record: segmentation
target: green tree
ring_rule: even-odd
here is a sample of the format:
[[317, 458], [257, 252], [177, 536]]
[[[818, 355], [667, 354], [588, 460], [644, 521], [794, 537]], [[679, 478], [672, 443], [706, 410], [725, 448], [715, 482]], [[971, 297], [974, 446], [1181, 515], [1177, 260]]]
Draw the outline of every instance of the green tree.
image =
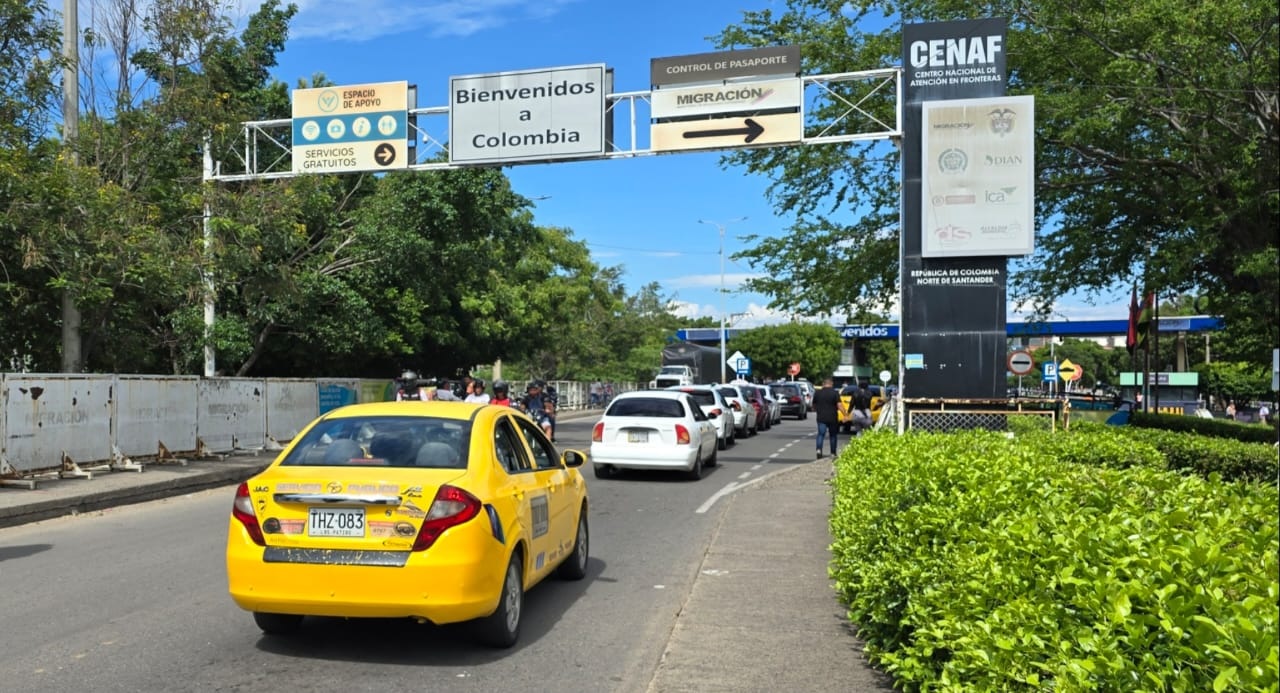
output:
[[39, 370], [58, 370], [59, 331], [55, 320], [61, 310], [60, 297], [53, 289], [56, 277], [31, 256], [27, 225], [45, 212], [31, 203], [30, 194], [39, 188], [34, 183], [58, 164], [61, 153], [60, 144], [48, 138], [51, 114], [56, 113], [59, 94], [58, 74], [62, 66], [60, 26], [43, 0], [0, 0], [0, 307], [0, 363]]
[[[1010, 290], [1042, 312], [1069, 291], [1095, 294], [1116, 285], [1143, 284], [1161, 291], [1203, 295], [1209, 312], [1226, 317], [1231, 345], [1250, 361], [1263, 362], [1280, 338], [1280, 284], [1276, 234], [1280, 197], [1274, 178], [1280, 162], [1280, 121], [1275, 116], [1279, 43], [1275, 6], [1246, 0], [1227, 0], [1209, 5], [1191, 0], [1143, 1], [1124, 5], [1042, 2], [976, 4], [959, 0], [832, 3], [821, 0], [791, 0], [783, 10], [753, 10], [718, 36], [719, 46], [800, 45], [806, 74], [829, 74], [899, 65], [901, 24], [989, 16], [1008, 16], [1009, 93], [1036, 96], [1037, 251], [1012, 267]], [[798, 219], [784, 239], [764, 239], [736, 256], [765, 271], [751, 286], [770, 294], [779, 308], [817, 314], [855, 305], [886, 305], [896, 296], [900, 168], [897, 151], [883, 143], [850, 144], [746, 150], [727, 156], [723, 162], [774, 177], [768, 193], [778, 210]], [[893, 96], [867, 93], [866, 86], [838, 86], [839, 98], [810, 112], [815, 123], [830, 123], [852, 103], [893, 123]]]
[[1219, 362], [1196, 364], [1193, 368], [1199, 375], [1200, 388], [1202, 392], [1213, 397], [1218, 402], [1231, 400], [1244, 401], [1270, 398], [1274, 396], [1270, 389], [1270, 373], [1268, 368], [1249, 363], [1217, 361]]
[[801, 363], [801, 376], [819, 383], [834, 372], [840, 361], [841, 338], [830, 325], [798, 322], [784, 324], [761, 326], [735, 335], [729, 342], [731, 350], [740, 351], [752, 360], [753, 378], [772, 379], [785, 377], [790, 363]]
[[[1065, 338], [1051, 347], [1047, 344], [1036, 349], [1031, 353], [1037, 365], [1047, 363], [1054, 359], [1059, 363], [1068, 360], [1080, 367], [1083, 371], [1079, 380], [1072, 385], [1073, 390], [1091, 391], [1102, 386], [1118, 387], [1120, 381], [1119, 377], [1120, 371], [1129, 371], [1129, 354], [1124, 349], [1108, 349], [1091, 340], [1071, 338]], [[1059, 390], [1066, 386], [1060, 382]]]

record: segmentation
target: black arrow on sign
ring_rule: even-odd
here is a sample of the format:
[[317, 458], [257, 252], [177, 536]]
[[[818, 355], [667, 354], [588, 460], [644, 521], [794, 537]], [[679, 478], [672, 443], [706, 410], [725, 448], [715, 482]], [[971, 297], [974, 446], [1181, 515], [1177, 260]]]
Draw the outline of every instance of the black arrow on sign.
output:
[[708, 130], [688, 131], [683, 133], [683, 138], [689, 139], [741, 135], [746, 135], [744, 143], [751, 143], [764, 132], [764, 127], [748, 117], [744, 122], [745, 127], [739, 128], [728, 128]]
[[388, 143], [381, 143], [376, 147], [374, 155], [378, 163], [384, 166], [388, 166], [394, 162], [396, 157], [396, 152], [394, 147]]

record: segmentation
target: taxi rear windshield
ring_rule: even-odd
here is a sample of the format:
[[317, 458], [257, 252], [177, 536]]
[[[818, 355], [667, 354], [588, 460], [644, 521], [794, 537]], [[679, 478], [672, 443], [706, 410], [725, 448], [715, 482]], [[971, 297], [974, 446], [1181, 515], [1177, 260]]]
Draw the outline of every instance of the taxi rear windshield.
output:
[[471, 429], [469, 421], [424, 417], [387, 416], [381, 417], [338, 418], [321, 421], [304, 436], [281, 463], [282, 466], [319, 466], [332, 467], [367, 466], [445, 468], [465, 469]]

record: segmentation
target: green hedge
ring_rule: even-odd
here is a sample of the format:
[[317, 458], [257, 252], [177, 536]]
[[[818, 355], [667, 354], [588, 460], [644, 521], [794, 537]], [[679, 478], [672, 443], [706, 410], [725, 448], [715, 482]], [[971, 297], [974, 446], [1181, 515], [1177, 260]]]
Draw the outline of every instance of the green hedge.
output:
[[[1061, 437], [1058, 450], [1043, 451], [1039, 434], [1012, 438], [998, 433], [972, 432], [951, 434], [863, 435], [856, 455], [839, 457], [834, 484], [832, 576], [872, 659], [891, 673], [905, 690], [991, 691], [1276, 690], [1278, 652], [1277, 489], [1271, 484], [1224, 483], [1155, 469], [1150, 447], [1126, 455], [1125, 470], [1096, 466], [1097, 458], [1113, 454], [1122, 436], [1100, 436], [1091, 447], [1086, 432]], [[1065, 453], [1086, 464], [1063, 463], [1054, 456]]]
[[1132, 412], [1128, 425], [1146, 429], [1159, 429], [1198, 433], [1203, 435], [1256, 443], [1277, 443], [1277, 426], [1280, 426], [1280, 417], [1274, 417], [1270, 424], [1248, 424], [1225, 419], [1213, 419], [1175, 414], [1165, 414], [1146, 412]]
[[[1280, 454], [1274, 444], [1244, 442], [1227, 438], [1210, 437], [1196, 433], [1124, 426], [1109, 426], [1087, 423], [1072, 426], [1069, 433], [1039, 443], [1049, 449], [1073, 449], [1079, 445], [1071, 439], [1081, 433], [1087, 445], [1108, 449], [1107, 454], [1099, 455], [1093, 463], [1117, 467], [1133, 466], [1128, 460], [1154, 450], [1163, 458], [1163, 462], [1154, 466], [1174, 471], [1186, 471], [1208, 478], [1215, 474], [1227, 481], [1241, 480], [1275, 482], [1280, 474]], [[1135, 446], [1131, 452], [1116, 451], [1117, 446]], [[1087, 461], [1064, 454], [1064, 461]]]

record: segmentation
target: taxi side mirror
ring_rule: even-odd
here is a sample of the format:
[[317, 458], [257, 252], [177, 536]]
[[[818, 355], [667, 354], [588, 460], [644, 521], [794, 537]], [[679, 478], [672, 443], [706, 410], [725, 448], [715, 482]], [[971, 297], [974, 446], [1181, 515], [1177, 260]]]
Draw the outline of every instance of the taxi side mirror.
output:
[[586, 461], [587, 457], [585, 453], [575, 450], [565, 450], [562, 454], [561, 459], [563, 464], [567, 467], [581, 467]]

